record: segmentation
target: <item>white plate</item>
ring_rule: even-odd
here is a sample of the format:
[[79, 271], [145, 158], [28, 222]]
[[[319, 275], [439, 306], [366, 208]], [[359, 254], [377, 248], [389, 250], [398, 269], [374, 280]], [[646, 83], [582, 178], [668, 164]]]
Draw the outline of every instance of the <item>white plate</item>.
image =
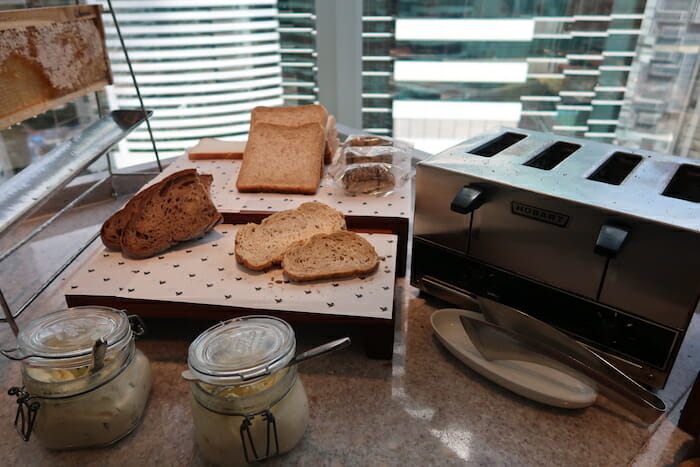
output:
[[486, 360], [476, 348], [461, 324], [459, 316], [463, 315], [471, 319], [484, 321], [482, 315], [474, 312], [456, 309], [441, 309], [431, 315], [431, 323], [438, 338], [453, 354], [468, 366], [483, 376], [520, 395], [548, 405], [565, 408], [581, 408], [590, 406], [596, 401], [597, 391], [578, 379], [556, 369], [536, 363], [514, 360]]

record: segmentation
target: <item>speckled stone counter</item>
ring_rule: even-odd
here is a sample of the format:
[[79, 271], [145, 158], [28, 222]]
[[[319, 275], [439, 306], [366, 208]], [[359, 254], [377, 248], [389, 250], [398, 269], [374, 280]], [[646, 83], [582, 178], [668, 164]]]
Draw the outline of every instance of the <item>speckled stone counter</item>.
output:
[[[302, 442], [289, 454], [270, 461], [268, 465], [340, 466], [449, 465], [612, 465], [670, 465], [683, 459], [693, 439], [676, 427], [678, 413], [700, 365], [700, 326], [696, 315], [666, 389], [658, 392], [670, 410], [652, 426], [640, 425], [624, 415], [617, 407], [604, 400], [587, 409], [569, 410], [547, 407], [511, 393], [475, 373], [450, 354], [434, 337], [429, 319], [432, 312], [447, 305], [422, 296], [402, 278], [397, 285], [400, 305], [397, 315], [393, 358], [389, 360], [369, 360], [359, 342], [337, 353], [301, 364], [300, 375], [309, 396], [311, 419]], [[195, 446], [188, 384], [179, 377], [186, 364], [188, 342], [212, 323], [196, 321], [149, 321], [149, 332], [137, 345], [150, 358], [153, 374], [153, 387], [142, 424], [124, 440], [108, 448], [63, 452], [45, 451], [35, 439], [24, 443], [11, 426], [17, 405], [10, 396], [0, 396], [0, 464], [7, 466], [80, 465], [120, 466], [131, 465], [199, 466], [205, 464]], [[19, 325], [36, 316], [65, 307], [62, 277], [20, 318]], [[346, 333], [342, 328], [308, 324], [296, 328], [300, 351]], [[19, 364], [2, 358], [0, 362], [0, 380], [4, 389], [20, 383]], [[0, 342], [3, 349], [15, 343], [8, 326], [0, 327]]]

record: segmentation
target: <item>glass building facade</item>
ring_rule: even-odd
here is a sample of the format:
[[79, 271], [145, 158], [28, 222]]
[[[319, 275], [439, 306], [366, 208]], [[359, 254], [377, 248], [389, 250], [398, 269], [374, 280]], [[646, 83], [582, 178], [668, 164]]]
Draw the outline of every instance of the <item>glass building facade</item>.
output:
[[314, 0], [278, 0], [279, 16], [279, 26], [280, 42], [284, 105], [293, 106], [311, 104], [318, 101], [318, 70], [316, 46], [316, 17], [314, 5]]
[[698, 98], [698, 70], [700, 46], [700, 11], [696, 0], [659, 0], [649, 5], [635, 59], [628, 81], [625, 102], [620, 113], [616, 137], [620, 144], [684, 156], [700, 157]]
[[381, 0], [369, 2], [363, 2], [362, 33], [362, 119], [364, 129], [379, 134], [391, 134], [393, 130], [393, 104], [395, 97], [394, 74], [394, 52], [396, 47], [395, 30], [395, 20], [398, 7], [401, 2], [397, 0]]
[[[699, 12], [695, 0], [453, 0], [443, 1], [383, 0], [363, 2], [362, 31], [362, 125], [365, 130], [407, 139], [428, 152], [437, 152], [472, 136], [496, 130], [500, 126], [519, 127], [691, 156], [699, 153], [692, 142], [699, 122], [692, 93], [697, 80]], [[285, 103], [291, 106], [318, 100], [315, 2], [311, 0], [279, 0]]]
[[[391, 134], [393, 129], [393, 117], [392, 113], [395, 90], [393, 72], [395, 37], [395, 16], [399, 2], [394, 0], [363, 1], [362, 32], [362, 125], [364, 129], [380, 134]], [[317, 17], [314, 0], [279, 0], [280, 26], [284, 96], [285, 105], [303, 105], [318, 101], [318, 56], [316, 50], [317, 31], [316, 26]]]
[[394, 120], [394, 136], [413, 139], [419, 147], [434, 153], [466, 138], [505, 126], [515, 126], [610, 142], [614, 140], [631, 66], [634, 61], [645, 8], [644, 0], [570, 1], [473, 1], [446, 2], [399, 2], [396, 23], [395, 75], [396, 89]]

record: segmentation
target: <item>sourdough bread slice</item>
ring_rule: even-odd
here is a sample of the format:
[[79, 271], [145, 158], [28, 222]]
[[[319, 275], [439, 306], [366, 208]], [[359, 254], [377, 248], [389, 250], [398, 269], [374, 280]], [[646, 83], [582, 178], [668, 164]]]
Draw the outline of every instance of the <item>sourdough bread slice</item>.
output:
[[322, 157], [325, 141], [325, 130], [315, 122], [296, 127], [290, 127], [266, 123], [258, 123], [251, 127], [243, 159], [236, 183], [239, 192], [273, 192], [307, 194], [315, 194], [318, 189], [323, 168]]
[[348, 231], [341, 231], [328, 234], [319, 234], [314, 236], [305, 243], [291, 247], [284, 256], [282, 264], [284, 274], [290, 279], [296, 281], [306, 281], [335, 278], [348, 277], [361, 274], [368, 274], [374, 272], [378, 267], [379, 259], [375, 249], [368, 241], [356, 233]]
[[[100, 233], [103, 244], [108, 248], [115, 250], [121, 250], [121, 238], [124, 228], [128, 223], [133, 213], [139, 211], [139, 203], [152, 195], [148, 193], [152, 190], [158, 190], [162, 182], [156, 182], [135, 194], [121, 209], [117, 211], [103, 223]], [[200, 181], [209, 193], [213, 180], [212, 174], [198, 174]]]
[[296, 209], [281, 211], [266, 218], [259, 224], [249, 223], [239, 228], [235, 240], [235, 254], [237, 262], [252, 270], [264, 270], [281, 263], [285, 253], [291, 246], [302, 243], [317, 234], [344, 230], [346, 226], [343, 214], [322, 203], [316, 202], [308, 202], [301, 205]]
[[[146, 258], [164, 251], [177, 243], [200, 237], [222, 221], [222, 217], [211, 200], [209, 190], [212, 180], [211, 176], [200, 176], [195, 169], [187, 169], [175, 173], [142, 191], [124, 207], [120, 216], [129, 220], [123, 225], [120, 237], [120, 248], [125, 256], [136, 258]], [[123, 219], [116, 219], [123, 223]]]
[[121, 250], [121, 239], [122, 233], [129, 221], [133, 213], [138, 211], [140, 202], [145, 198], [149, 196], [148, 193], [151, 190], [157, 189], [157, 183], [145, 188], [137, 193], [128, 201], [124, 207], [117, 211], [104, 222], [101, 228], [101, 238], [104, 245], [109, 248], [115, 250]]
[[[100, 233], [101, 239], [104, 245], [108, 248], [114, 250], [121, 250], [121, 246], [120, 241], [122, 232], [129, 220], [130, 216], [130, 212], [123, 208], [111, 215], [102, 225]], [[134, 202], [134, 198], [129, 202]]]

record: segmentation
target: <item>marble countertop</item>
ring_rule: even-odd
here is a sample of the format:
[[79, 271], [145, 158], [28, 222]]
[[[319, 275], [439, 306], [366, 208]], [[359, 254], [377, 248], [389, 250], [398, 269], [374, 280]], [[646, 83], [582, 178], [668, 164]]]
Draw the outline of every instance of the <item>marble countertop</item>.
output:
[[[567, 410], [545, 406], [511, 393], [477, 374], [454, 357], [434, 337], [429, 318], [435, 310], [448, 305], [418, 294], [405, 278], [397, 280], [398, 303], [392, 360], [368, 360], [356, 335], [351, 348], [301, 364], [299, 373], [309, 397], [311, 419], [301, 443], [290, 453], [265, 463], [269, 465], [312, 465], [316, 466], [393, 465], [568, 465], [672, 465], [685, 457], [693, 439], [676, 427], [678, 415], [700, 365], [700, 325], [696, 315], [665, 390], [658, 393], [670, 409], [651, 426], [638, 424], [606, 399], [587, 409]], [[146, 465], [197, 466], [205, 464], [195, 446], [188, 385], [179, 375], [186, 367], [187, 348], [193, 338], [213, 323], [200, 321], [149, 320], [149, 333], [136, 344], [151, 360], [154, 386], [140, 427], [120, 442], [108, 448], [61, 452], [44, 450], [35, 438], [25, 443], [15, 432], [12, 424], [16, 408], [13, 397], [0, 398], [0, 463], [7, 466], [62, 465]], [[66, 306], [61, 292], [70, 268], [22, 316], [19, 323]], [[336, 325], [299, 324], [296, 330], [300, 351], [347, 333]], [[20, 384], [19, 363], [0, 358], [0, 381], [5, 389]], [[0, 326], [0, 343], [4, 349], [15, 343], [8, 326]]]

